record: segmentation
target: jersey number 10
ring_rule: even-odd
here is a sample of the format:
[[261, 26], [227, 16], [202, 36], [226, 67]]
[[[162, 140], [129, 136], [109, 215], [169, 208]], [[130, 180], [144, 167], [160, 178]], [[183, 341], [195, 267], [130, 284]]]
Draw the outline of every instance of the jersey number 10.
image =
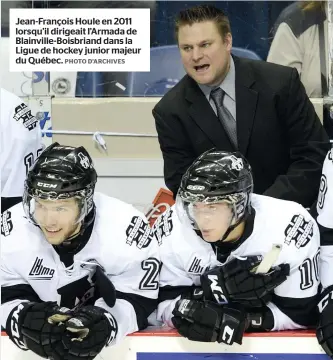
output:
[[319, 258], [320, 254], [319, 249], [315, 256], [311, 259], [309, 258], [305, 259], [303, 263], [299, 266], [300, 276], [301, 274], [301, 280], [300, 289], [302, 290], [306, 290], [310, 288], [314, 285], [314, 283], [319, 281]]

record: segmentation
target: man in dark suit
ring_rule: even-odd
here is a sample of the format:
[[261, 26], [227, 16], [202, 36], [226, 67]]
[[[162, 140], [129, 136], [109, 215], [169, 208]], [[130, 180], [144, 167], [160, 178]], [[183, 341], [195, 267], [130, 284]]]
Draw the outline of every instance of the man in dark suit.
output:
[[211, 6], [201, 5], [181, 12], [176, 22], [176, 33], [183, 64], [187, 73], [181, 81], [162, 98], [153, 110], [160, 145], [164, 160], [164, 176], [167, 187], [176, 195], [182, 176], [194, 159], [205, 151], [212, 148], [229, 151], [238, 150], [247, 158], [253, 169], [255, 186], [254, 192], [278, 198], [296, 201], [307, 207], [313, 204], [318, 193], [321, 171], [324, 159], [329, 147], [327, 135], [307, 95], [295, 69], [261, 61], [238, 58], [231, 55], [232, 41], [229, 20], [222, 11]]

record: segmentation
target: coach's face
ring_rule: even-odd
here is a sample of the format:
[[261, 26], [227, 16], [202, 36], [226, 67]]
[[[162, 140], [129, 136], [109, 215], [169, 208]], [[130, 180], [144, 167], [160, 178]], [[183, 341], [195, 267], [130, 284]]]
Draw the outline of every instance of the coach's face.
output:
[[230, 54], [232, 46], [232, 37], [229, 32], [223, 40], [214, 21], [206, 21], [180, 27], [178, 33], [178, 43], [183, 64], [186, 71], [197, 83], [210, 86], [217, 86], [223, 81], [229, 69], [230, 59]]

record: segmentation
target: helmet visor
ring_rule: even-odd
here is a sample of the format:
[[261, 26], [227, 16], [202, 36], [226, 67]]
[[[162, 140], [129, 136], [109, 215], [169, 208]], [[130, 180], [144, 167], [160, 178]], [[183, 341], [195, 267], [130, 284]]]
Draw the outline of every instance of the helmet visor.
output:
[[34, 223], [40, 226], [52, 229], [60, 227], [66, 224], [69, 224], [73, 226], [80, 223], [84, 219], [87, 214], [87, 202], [85, 198], [79, 195], [65, 198], [42, 197], [33, 196], [25, 192], [23, 202], [26, 214]]
[[176, 202], [176, 207], [179, 219], [183, 223], [191, 224], [194, 229], [200, 231], [203, 237], [206, 241], [213, 242], [221, 240], [231, 226], [235, 226], [243, 215], [245, 210], [245, 202], [244, 196], [246, 199], [248, 194], [240, 193], [217, 197], [200, 199], [202, 201], [195, 201], [192, 196], [185, 198], [177, 197]]

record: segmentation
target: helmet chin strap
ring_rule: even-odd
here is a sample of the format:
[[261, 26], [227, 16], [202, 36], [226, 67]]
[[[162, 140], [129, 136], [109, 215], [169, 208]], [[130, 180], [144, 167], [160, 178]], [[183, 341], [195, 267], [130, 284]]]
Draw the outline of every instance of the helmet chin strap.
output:
[[[238, 220], [234, 225], [231, 225], [235, 217], [236, 217], [235, 212], [236, 209], [233, 209], [233, 215], [228, 228], [224, 235], [222, 236], [220, 240], [217, 240], [214, 244], [217, 246], [224, 244], [225, 244], [225, 241], [230, 234], [237, 226], [241, 224], [241, 222], [246, 221], [251, 213], [251, 207], [249, 207], [249, 210], [241, 217]], [[198, 229], [194, 231], [198, 234], [196, 235], [200, 236], [205, 242], [212, 243], [207, 241], [203, 238], [201, 231]], [[239, 239], [241, 237], [240, 235]], [[238, 240], [237, 238], [236, 241]]]
[[62, 244], [67, 245], [71, 243], [73, 239], [74, 239], [80, 235], [82, 235], [83, 219], [80, 224], [80, 229], [70, 236], [64, 240]]
[[[225, 242], [225, 241], [229, 235], [241, 222], [246, 221], [251, 212], [250, 210], [248, 213], [247, 213], [242, 217], [238, 220], [236, 224], [229, 226], [228, 230], [226, 232], [222, 237], [221, 239], [216, 242], [216, 245], [220, 244]], [[232, 224], [232, 219], [231, 222]], [[236, 240], [238, 240], [237, 238]]]
[[238, 226], [239, 222], [238, 222], [233, 225], [231, 225], [235, 217], [234, 211], [233, 210], [233, 215], [230, 221], [229, 227], [228, 228], [224, 235], [221, 237], [222, 238], [215, 243], [217, 243], [224, 242], [232, 231]]
[[79, 231], [78, 231], [74, 234], [65, 240], [64, 240], [62, 244], [67, 245], [65, 244], [70, 244], [76, 237], [81, 236], [83, 235], [85, 231], [93, 221], [95, 219], [96, 211], [95, 205], [94, 204], [92, 209], [85, 218], [81, 220], [81, 225]]

